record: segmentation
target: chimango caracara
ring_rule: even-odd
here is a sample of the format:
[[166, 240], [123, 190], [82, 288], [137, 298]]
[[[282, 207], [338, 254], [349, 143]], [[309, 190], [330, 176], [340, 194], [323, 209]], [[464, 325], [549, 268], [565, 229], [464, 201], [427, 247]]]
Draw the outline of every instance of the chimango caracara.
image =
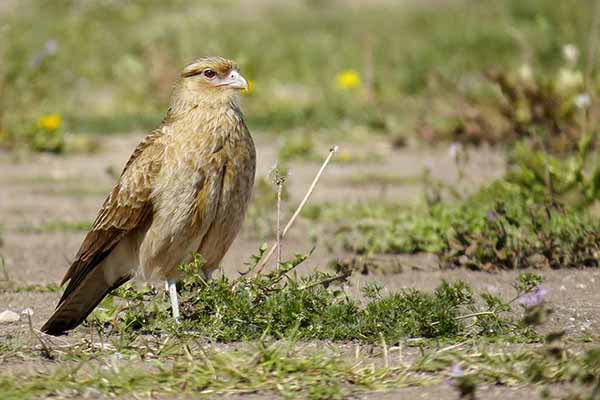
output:
[[135, 276], [166, 279], [174, 318], [179, 319], [176, 285], [179, 264], [190, 261], [195, 251], [207, 260], [203, 272], [208, 276], [216, 268], [239, 231], [250, 198], [255, 176], [255, 148], [239, 107], [239, 92], [248, 85], [232, 61], [218, 57], [205, 57], [185, 67], [175, 87], [167, 114], [162, 123], [139, 144], [126, 164], [118, 182], [108, 196], [63, 280], [69, 282], [54, 313], [40, 330], [50, 334], [59, 334], [78, 326], [108, 293]]

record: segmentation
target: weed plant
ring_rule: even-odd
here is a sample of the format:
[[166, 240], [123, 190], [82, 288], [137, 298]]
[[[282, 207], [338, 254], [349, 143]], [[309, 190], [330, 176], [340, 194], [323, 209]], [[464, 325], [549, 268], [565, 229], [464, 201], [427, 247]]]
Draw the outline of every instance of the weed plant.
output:
[[[533, 339], [533, 332], [521, 325], [512, 313], [511, 302], [485, 292], [478, 300], [472, 289], [462, 282], [444, 282], [432, 293], [412, 289], [384, 295], [381, 287], [370, 285], [363, 288], [364, 300], [360, 301], [351, 298], [343, 287], [336, 284], [346, 282], [349, 273], [342, 272], [335, 275], [317, 272], [301, 277], [295, 276], [294, 269], [307, 259], [308, 255], [300, 255], [291, 261], [282, 263], [278, 269], [270, 273], [255, 275], [250, 272], [232, 280], [224, 276], [208, 281], [204, 280], [199, 272], [203, 262], [199, 256], [191, 263], [182, 267], [186, 277], [179, 288], [182, 326], [174, 325], [167, 295], [150, 288], [141, 290], [128, 286], [119, 289], [99, 306], [89, 321], [106, 332], [125, 334], [149, 333], [158, 334], [166, 332], [190, 334], [225, 342], [253, 340], [266, 337], [279, 339], [291, 337], [304, 340], [314, 339], [349, 341], [396, 343], [406, 338], [423, 338], [455, 341], [470, 337], [494, 337], [501, 335], [520, 341]], [[534, 284], [517, 286], [516, 298], [533, 289]], [[264, 246], [260, 254], [254, 257], [253, 266], [264, 254]]]
[[356, 254], [401, 253], [430, 252], [442, 255], [444, 264], [450, 266], [463, 265], [478, 269], [542, 267], [591, 267], [600, 265], [600, 226], [596, 217], [584, 210], [561, 205], [548, 196], [543, 187], [534, 185], [528, 187], [522, 184], [523, 172], [517, 184], [516, 174], [508, 180], [499, 180], [465, 199], [454, 202], [441, 202], [429, 207], [422, 206], [409, 208], [393, 204], [371, 203], [322, 206], [319, 211], [311, 213], [314, 217], [338, 222], [336, 238], [344, 248]]

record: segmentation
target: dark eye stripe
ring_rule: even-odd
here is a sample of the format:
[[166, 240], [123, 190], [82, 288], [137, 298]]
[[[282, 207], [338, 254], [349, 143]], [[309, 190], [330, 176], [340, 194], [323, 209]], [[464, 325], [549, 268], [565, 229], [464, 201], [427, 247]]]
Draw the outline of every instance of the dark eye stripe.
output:
[[202, 70], [196, 69], [192, 69], [181, 74], [181, 76], [185, 78], [190, 77], [201, 74], [204, 71]]

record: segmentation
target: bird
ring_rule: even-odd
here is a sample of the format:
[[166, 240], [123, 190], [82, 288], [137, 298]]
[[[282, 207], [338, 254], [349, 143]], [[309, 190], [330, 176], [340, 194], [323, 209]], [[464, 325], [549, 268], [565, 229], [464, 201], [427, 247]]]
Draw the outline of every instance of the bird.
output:
[[210, 56], [198, 59], [185, 67], [174, 85], [166, 115], [160, 124], [139, 143], [126, 163], [118, 181], [107, 197], [62, 281], [61, 286], [68, 282], [54, 312], [40, 330], [50, 335], [61, 335], [81, 324], [107, 294], [131, 279], [166, 280], [174, 321], [180, 318], [176, 284], [181, 277], [178, 266], [191, 261], [195, 252], [206, 260], [201, 272], [208, 280], [228, 250], [239, 231], [250, 200], [255, 178], [256, 154], [254, 143], [240, 108], [240, 92], [248, 89], [248, 82], [240, 73], [236, 63], [223, 57]]

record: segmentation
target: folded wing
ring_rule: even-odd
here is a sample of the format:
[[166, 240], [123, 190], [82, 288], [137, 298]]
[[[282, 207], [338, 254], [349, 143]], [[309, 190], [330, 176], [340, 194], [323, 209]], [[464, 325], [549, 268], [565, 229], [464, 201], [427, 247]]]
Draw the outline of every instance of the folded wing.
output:
[[125, 237], [135, 229], [143, 226], [151, 221], [153, 209], [151, 197], [156, 179], [160, 172], [162, 156], [164, 148], [160, 140], [160, 132], [156, 131], [145, 138], [138, 146], [128, 161], [117, 184], [106, 199], [97, 217], [85, 238], [72, 264], [66, 274], [61, 284], [68, 283], [55, 312], [42, 328], [42, 331], [57, 334], [77, 326], [112, 289], [121, 285], [129, 279], [129, 275], [119, 276], [109, 282], [101, 270], [102, 263]]

